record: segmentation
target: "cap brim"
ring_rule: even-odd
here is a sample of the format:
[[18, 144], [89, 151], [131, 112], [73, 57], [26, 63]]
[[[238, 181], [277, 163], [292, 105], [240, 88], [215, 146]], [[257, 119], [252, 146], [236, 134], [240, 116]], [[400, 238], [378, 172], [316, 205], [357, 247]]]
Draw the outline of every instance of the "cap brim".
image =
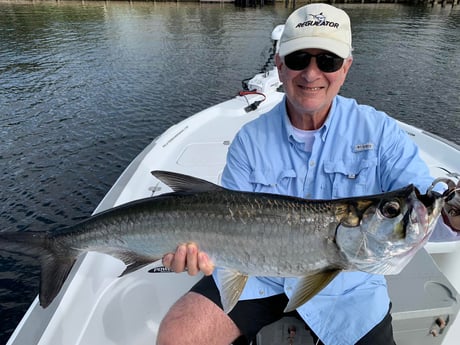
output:
[[349, 57], [351, 52], [351, 47], [347, 44], [333, 39], [321, 37], [300, 37], [284, 42], [280, 43], [279, 54], [281, 56], [285, 56], [293, 52], [304, 49], [308, 49], [312, 48], [325, 50], [333, 53], [343, 58]]

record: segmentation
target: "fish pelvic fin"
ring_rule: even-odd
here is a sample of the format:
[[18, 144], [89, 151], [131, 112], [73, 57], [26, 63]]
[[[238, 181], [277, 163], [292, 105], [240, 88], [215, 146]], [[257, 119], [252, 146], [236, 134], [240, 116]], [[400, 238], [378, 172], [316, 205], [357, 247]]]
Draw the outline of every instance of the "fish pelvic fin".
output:
[[224, 188], [208, 181], [198, 178], [187, 175], [182, 174], [173, 172], [155, 170], [150, 172], [151, 174], [167, 185], [175, 192], [193, 192], [191, 193], [199, 192], [220, 191], [224, 190]]
[[248, 275], [243, 274], [239, 272], [233, 270], [223, 269], [219, 269], [217, 273], [219, 281], [221, 282], [221, 292], [220, 290], [221, 300], [224, 312], [228, 314], [236, 305], [242, 293], [248, 279]]
[[138, 270], [152, 263], [161, 259], [161, 257], [145, 255], [142, 255], [133, 251], [124, 248], [110, 247], [99, 248], [95, 251], [107, 254], [116, 258], [122, 261], [126, 265], [126, 269], [120, 274], [120, 278], [121, 277], [128, 274]]
[[59, 293], [65, 281], [79, 254], [78, 250], [69, 249], [55, 241], [52, 236], [45, 232], [19, 231], [17, 232], [0, 232], [0, 251], [15, 253], [36, 258], [39, 260], [41, 267], [41, 277], [39, 289], [39, 300], [40, 304], [43, 308], [47, 308]]
[[332, 269], [330, 270], [322, 271], [315, 274], [302, 277], [298, 283], [296, 288], [285, 309], [284, 312], [290, 312], [296, 309], [307, 302], [331, 282], [342, 270], [336, 269]]

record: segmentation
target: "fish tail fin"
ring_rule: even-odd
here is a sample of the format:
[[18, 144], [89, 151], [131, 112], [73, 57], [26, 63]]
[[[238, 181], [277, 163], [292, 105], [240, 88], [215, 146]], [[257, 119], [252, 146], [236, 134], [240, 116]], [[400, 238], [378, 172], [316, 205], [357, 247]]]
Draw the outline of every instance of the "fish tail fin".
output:
[[70, 256], [62, 257], [54, 255], [48, 255], [40, 257], [41, 265], [41, 276], [39, 290], [39, 298], [40, 304], [43, 308], [47, 308], [59, 293], [64, 283], [76, 261], [77, 257], [75, 256]]
[[40, 305], [44, 308], [48, 307], [60, 291], [67, 277], [77, 258], [79, 252], [71, 249], [65, 248], [56, 241], [48, 233], [42, 232], [0, 232], [0, 252], [5, 252], [16, 253], [37, 258], [41, 266], [41, 275], [39, 291], [39, 297]]

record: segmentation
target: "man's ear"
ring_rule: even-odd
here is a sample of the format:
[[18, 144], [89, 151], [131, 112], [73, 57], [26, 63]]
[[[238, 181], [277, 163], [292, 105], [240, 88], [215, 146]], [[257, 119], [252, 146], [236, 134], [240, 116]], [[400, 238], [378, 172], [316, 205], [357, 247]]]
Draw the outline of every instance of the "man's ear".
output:
[[351, 56], [346, 59], [345, 59], [343, 67], [345, 68], [345, 71], [347, 74], [353, 62], [353, 57]]
[[282, 64], [284, 63], [282, 58], [280, 57], [278, 53], [276, 53], [275, 58], [275, 63], [279, 72], [281, 69]]

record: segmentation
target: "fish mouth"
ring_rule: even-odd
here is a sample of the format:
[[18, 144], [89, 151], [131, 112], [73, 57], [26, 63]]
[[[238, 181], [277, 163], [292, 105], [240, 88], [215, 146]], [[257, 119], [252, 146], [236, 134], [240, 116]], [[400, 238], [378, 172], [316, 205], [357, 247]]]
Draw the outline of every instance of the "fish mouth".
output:
[[422, 207], [416, 207], [413, 202], [411, 205], [412, 209], [411, 212], [417, 212], [417, 218], [420, 224], [423, 225], [425, 234], [430, 235], [434, 227], [433, 224], [438, 218], [441, 213], [444, 203], [444, 195], [436, 192], [430, 192], [426, 194], [422, 194], [415, 188], [415, 202], [419, 202], [423, 207], [423, 212], [422, 212]]
[[440, 216], [444, 201], [442, 194], [434, 193], [421, 194], [416, 187], [411, 195], [410, 195], [407, 203], [408, 207], [408, 211], [403, 219], [404, 228], [406, 233], [405, 236], [405, 242], [406, 250], [404, 255], [407, 255], [410, 259], [415, 253], [415, 252], [426, 244], [434, 230], [436, 221]]

